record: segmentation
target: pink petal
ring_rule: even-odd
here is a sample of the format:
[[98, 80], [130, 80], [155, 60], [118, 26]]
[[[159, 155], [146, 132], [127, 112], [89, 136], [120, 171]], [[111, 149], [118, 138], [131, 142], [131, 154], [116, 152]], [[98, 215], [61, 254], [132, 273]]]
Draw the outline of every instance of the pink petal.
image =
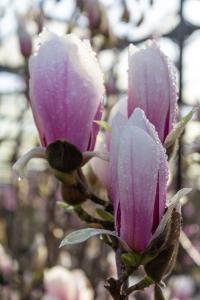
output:
[[109, 121], [108, 121], [110, 125], [111, 127], [112, 125], [112, 121], [116, 114], [119, 112], [124, 116], [127, 118], [128, 116], [128, 103], [127, 98], [123, 98], [121, 99], [115, 103], [115, 105], [113, 106], [109, 116]]
[[[126, 118], [121, 114], [117, 113], [113, 119], [112, 126], [112, 133], [110, 145], [110, 159], [109, 166], [110, 164], [109, 171], [109, 193], [113, 202], [114, 209], [115, 215], [115, 219], [117, 218], [119, 206], [118, 187], [118, 171], [117, 173], [118, 167], [118, 159], [119, 145], [122, 132], [126, 122]], [[118, 220], [116, 224], [117, 229], [119, 226]]]
[[[110, 112], [109, 119], [108, 118], [108, 123], [112, 129], [112, 127], [113, 121], [116, 115], [119, 113], [125, 117], [127, 120], [128, 116], [128, 105], [127, 98], [123, 98], [121, 99], [115, 103], [115, 104], [112, 108]], [[111, 134], [110, 132], [106, 132], [106, 142], [108, 146], [108, 150], [110, 147]]]
[[131, 248], [137, 251], [143, 251], [148, 244], [152, 234], [152, 230], [154, 209], [154, 201], [156, 193], [160, 155], [156, 142], [143, 130], [134, 126], [126, 126], [122, 134], [119, 147], [117, 172], [118, 178], [116, 184], [118, 187], [118, 195], [120, 204], [121, 220], [120, 237], [126, 241]]
[[101, 120], [103, 111], [103, 106], [101, 102], [100, 104], [95, 115], [94, 120], [92, 125], [91, 135], [88, 147], [87, 146], [88, 150], [93, 150], [95, 146], [96, 140], [97, 135], [99, 131], [99, 125], [96, 123], [94, 121], [98, 121]]
[[129, 124], [136, 126], [146, 131], [153, 139], [156, 143], [160, 153], [159, 175], [158, 181], [157, 194], [155, 203], [154, 214], [154, 230], [157, 227], [165, 211], [166, 205], [167, 186], [168, 176], [168, 167], [167, 158], [164, 147], [162, 145], [154, 126], [152, 125], [146, 117], [144, 111], [139, 108], [136, 108], [128, 121]]
[[82, 42], [75, 36], [71, 34], [64, 37], [59, 37], [55, 35], [51, 34], [41, 45], [37, 54], [31, 57], [29, 65], [30, 73], [30, 92], [31, 104], [34, 116], [40, 134], [42, 145], [46, 145], [58, 139], [65, 139], [74, 144], [82, 151], [87, 150], [91, 137], [93, 121], [100, 105], [104, 93], [103, 78], [95, 57], [91, 50], [86, 44]]
[[176, 91], [176, 84], [172, 67], [165, 56], [158, 47], [155, 42], [149, 42], [145, 49], [140, 49], [130, 48], [129, 59], [129, 79], [128, 102], [128, 115], [130, 116], [136, 107], [139, 107], [143, 109], [147, 117], [155, 126], [162, 144], [166, 137], [171, 130], [176, 116], [176, 102], [177, 98]]
[[[99, 158], [93, 158], [90, 162], [91, 167], [95, 174], [98, 178], [105, 188], [109, 189], [109, 162], [106, 161]], [[104, 152], [108, 152], [107, 144], [105, 142], [105, 135], [101, 132], [100, 132], [97, 137], [94, 151]]]

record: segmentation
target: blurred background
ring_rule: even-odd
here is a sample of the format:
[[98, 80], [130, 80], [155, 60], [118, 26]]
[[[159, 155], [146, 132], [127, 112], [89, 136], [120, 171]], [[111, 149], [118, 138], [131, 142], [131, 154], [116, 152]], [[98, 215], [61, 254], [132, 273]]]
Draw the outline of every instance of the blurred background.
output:
[[[18, 183], [11, 170], [12, 164], [23, 154], [40, 143], [29, 105], [28, 84], [28, 58], [37, 46], [38, 36], [44, 27], [57, 34], [74, 33], [81, 38], [89, 39], [98, 56], [99, 63], [104, 73], [107, 96], [105, 100], [105, 119], [110, 108], [123, 97], [127, 97], [127, 83], [128, 55], [127, 46], [131, 43], [142, 45], [148, 38], [155, 38], [165, 54], [172, 60], [176, 67], [179, 92], [179, 118], [187, 113], [192, 107], [200, 104], [200, 0], [194, 0], [59, 0], [0, 0], [0, 300], [34, 300], [38, 299], [49, 300], [110, 300], [109, 296], [104, 287], [104, 280], [115, 273], [114, 256], [110, 249], [96, 238], [80, 245], [62, 249], [58, 248], [63, 237], [74, 229], [84, 227], [84, 223], [75, 216], [64, 211], [57, 203], [61, 200], [58, 183], [49, 172], [47, 165], [44, 161], [37, 159], [30, 162], [26, 170], [26, 177]], [[175, 160], [171, 165], [172, 181], [169, 190], [174, 193], [182, 187], [193, 187], [193, 192], [183, 202], [183, 231], [177, 263], [173, 273], [167, 280], [168, 286], [165, 291], [167, 299], [181, 300], [200, 299], [200, 131], [200, 112], [193, 119], [187, 126], [181, 141], [179, 150]], [[96, 193], [107, 196], [91, 169], [87, 168], [87, 173]], [[143, 293], [136, 293], [132, 299], [151, 299], [151, 288]], [[133, 282], [139, 279], [140, 271], [136, 277], [132, 278]]]

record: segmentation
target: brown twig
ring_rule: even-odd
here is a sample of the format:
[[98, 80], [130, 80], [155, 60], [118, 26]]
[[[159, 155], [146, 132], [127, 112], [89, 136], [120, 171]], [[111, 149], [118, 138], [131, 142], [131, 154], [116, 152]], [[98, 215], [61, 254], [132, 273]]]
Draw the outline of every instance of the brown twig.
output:
[[118, 279], [111, 278], [107, 280], [107, 285], [106, 283], [105, 287], [110, 293], [115, 300], [127, 300], [128, 298], [127, 289], [128, 291], [128, 279], [130, 275], [137, 267], [133, 268], [125, 268], [124, 264], [122, 263], [121, 256], [121, 249], [118, 247], [116, 251], [116, 262]]
[[127, 296], [134, 292], [139, 290], [143, 290], [144, 288], [148, 287], [153, 284], [153, 280], [150, 277], [146, 276], [146, 277], [141, 280], [141, 281], [134, 285], [128, 288], [125, 295]]

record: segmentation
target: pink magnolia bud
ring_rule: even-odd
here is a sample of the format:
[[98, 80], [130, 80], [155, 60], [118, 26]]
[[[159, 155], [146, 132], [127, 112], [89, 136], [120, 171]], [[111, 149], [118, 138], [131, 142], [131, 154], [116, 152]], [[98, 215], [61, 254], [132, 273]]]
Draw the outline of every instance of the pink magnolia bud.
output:
[[168, 174], [167, 163], [165, 152], [153, 125], [149, 122], [144, 113], [141, 109], [137, 108], [128, 120], [119, 113], [113, 118], [112, 132], [110, 148], [110, 162], [111, 196], [113, 201], [115, 216], [115, 223], [118, 234], [129, 246], [132, 250], [143, 252], [147, 247], [153, 234], [157, 227], [164, 213], [166, 204], [166, 190]]
[[47, 292], [43, 300], [54, 300], [52, 299], [61, 300], [85, 300], [83, 299], [92, 300], [93, 298], [93, 293], [90, 287], [89, 287], [87, 278], [81, 270], [69, 271], [64, 268], [60, 266], [56, 266], [45, 272], [44, 277], [44, 283], [46, 291]]
[[193, 299], [193, 295], [195, 291], [195, 286], [193, 280], [189, 276], [181, 275], [179, 276], [172, 276], [170, 279], [169, 284], [171, 288], [171, 299], [174, 300], [186, 300]]
[[101, 119], [102, 111], [102, 103], [104, 91], [103, 77], [94, 54], [88, 44], [82, 41], [72, 34], [60, 37], [54, 34], [45, 34], [45, 38], [42, 42], [37, 53], [31, 57], [29, 64], [30, 76], [30, 96], [32, 109], [35, 121], [39, 132], [42, 145], [46, 147], [50, 143], [56, 140], [64, 139], [73, 144], [82, 151], [93, 149], [98, 131], [98, 126], [92, 121]]
[[21, 53], [25, 58], [27, 58], [31, 55], [32, 49], [32, 41], [31, 37], [26, 28], [26, 26], [24, 22], [20, 19], [18, 22], [18, 34], [19, 42]]
[[14, 269], [13, 264], [12, 258], [8, 255], [2, 245], [0, 243], [0, 272], [3, 276], [7, 277], [7, 276], [11, 275], [11, 274], [13, 270]]
[[55, 297], [55, 299], [62, 300], [75, 299], [76, 297], [76, 284], [72, 275], [70, 272], [59, 266], [56, 266], [45, 272], [44, 277], [44, 282], [47, 293], [48, 296]]
[[100, 5], [98, 0], [94, 1], [95, 0], [84, 0], [84, 3], [86, 11], [88, 16], [90, 27], [91, 29], [95, 29], [96, 28], [100, 25], [101, 19], [101, 12]]
[[129, 86], [128, 91], [128, 115], [131, 115], [136, 107], [143, 109], [147, 117], [155, 127], [162, 143], [163, 143], [167, 135], [172, 129], [176, 116], [176, 103], [177, 99], [175, 78], [172, 67], [164, 54], [160, 50], [155, 42], [149, 41], [145, 49], [140, 50], [132, 45], [129, 47], [129, 78], [128, 82]]

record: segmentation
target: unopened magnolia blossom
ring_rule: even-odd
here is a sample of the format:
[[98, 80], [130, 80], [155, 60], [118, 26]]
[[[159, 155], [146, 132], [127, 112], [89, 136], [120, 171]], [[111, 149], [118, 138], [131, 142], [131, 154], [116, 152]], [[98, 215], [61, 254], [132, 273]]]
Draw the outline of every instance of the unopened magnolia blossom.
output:
[[2, 245], [0, 243], [0, 273], [3, 277], [7, 277], [11, 275], [11, 274], [14, 269], [14, 263], [12, 259], [6, 252]]
[[177, 102], [176, 85], [175, 77], [173, 67], [167, 58], [154, 41], [148, 41], [144, 49], [139, 49], [132, 45], [129, 48], [129, 60], [128, 83], [128, 117], [132, 114], [135, 108], [139, 107], [144, 110], [147, 117], [155, 127], [162, 143], [164, 143], [165, 139], [171, 130], [176, 119], [176, 104]]
[[193, 299], [193, 295], [195, 290], [195, 286], [193, 281], [191, 277], [189, 276], [184, 275], [181, 275], [177, 276], [172, 276], [170, 279], [169, 284], [171, 289], [171, 293], [170, 298], [173, 300], [178, 300], [176, 299], [183, 300]]
[[136, 251], [143, 252], [148, 245], [155, 230], [164, 214], [166, 203], [166, 194], [168, 174], [167, 160], [164, 149], [160, 141], [153, 125], [149, 122], [144, 113], [141, 109], [137, 108], [127, 121], [125, 117], [119, 113], [114, 117], [113, 121], [110, 151], [110, 175], [111, 195], [114, 208], [115, 220], [115, 224], [118, 235], [127, 243], [130, 248]]
[[98, 27], [101, 21], [101, 16], [100, 5], [98, 0], [94, 1], [95, 0], [84, 0], [84, 3], [85, 9], [87, 13], [89, 21], [90, 27], [92, 29], [94, 29]]
[[88, 43], [82, 42], [79, 38], [72, 34], [67, 35], [60, 37], [54, 34], [43, 33], [43, 39], [37, 52], [31, 58], [29, 63], [30, 77], [30, 95], [31, 105], [35, 121], [39, 132], [42, 145], [46, 147], [50, 143], [63, 139], [73, 144], [81, 151], [92, 150], [94, 146], [99, 127], [93, 121], [101, 119], [102, 111], [102, 103], [104, 91], [103, 78], [102, 73], [98, 65], [95, 55]]
[[32, 49], [32, 40], [30, 35], [27, 30], [26, 25], [26, 23], [21, 19], [19, 19], [18, 22], [18, 32], [19, 44], [21, 52], [22, 55], [26, 58], [27, 58], [31, 55]]
[[96, 144], [97, 150], [110, 151], [110, 162], [105, 162], [96, 157], [92, 163], [93, 169], [106, 188], [113, 201], [115, 216], [115, 225], [119, 236], [134, 250], [143, 252], [149, 244], [153, 233], [154, 233], [164, 213], [166, 206], [166, 198], [168, 173], [167, 160], [164, 148], [153, 125], [149, 121], [145, 115], [144, 111], [137, 107], [128, 120], [127, 115], [127, 101], [124, 99], [117, 103], [113, 108], [108, 122], [112, 129], [112, 132], [106, 132], [104, 139], [101, 135], [102, 140]]
[[[117, 102], [112, 109], [108, 121], [109, 124], [112, 128], [112, 121], [114, 116], [119, 112], [123, 114], [127, 118], [129, 118], [137, 107], [141, 108], [145, 113], [148, 120], [154, 125], [160, 140], [164, 145], [164, 143], [166, 137], [172, 129], [176, 118], [176, 112], [177, 100], [175, 78], [172, 65], [153, 40], [148, 42], [143, 50], [131, 45], [129, 49], [129, 66], [128, 95], [128, 99], [124, 98]], [[109, 190], [110, 185], [109, 181], [108, 166], [108, 162], [96, 158], [91, 162], [93, 170], [105, 187]], [[110, 151], [110, 140], [111, 134], [107, 132], [104, 134], [99, 134], [95, 148], [98, 151]]]
[[[30, 159], [34, 157], [47, 159], [52, 168], [56, 169], [58, 165], [53, 165], [57, 158], [62, 159], [63, 155], [58, 153], [58, 147], [62, 148], [61, 152], [64, 151], [62, 147], [72, 147], [75, 152], [79, 154], [79, 160], [78, 164], [73, 164], [73, 168], [77, 168], [84, 164], [92, 157], [102, 155], [93, 152], [99, 127], [95, 121], [99, 121], [102, 115], [104, 91], [103, 75], [99, 67], [95, 54], [92, 50], [88, 42], [81, 41], [77, 36], [70, 34], [61, 37], [51, 33], [44, 31], [41, 36], [41, 42], [37, 51], [33, 54], [29, 60], [30, 84], [30, 103], [35, 121], [40, 137], [41, 143], [43, 147], [37, 147], [32, 149], [20, 158], [13, 167], [19, 178], [23, 178], [23, 169]], [[73, 155], [62, 165], [60, 170], [67, 172], [66, 168], [72, 157], [76, 160]], [[53, 151], [53, 158], [47, 154], [49, 147], [52, 143], [57, 147], [55, 151], [51, 149], [51, 154]], [[102, 159], [108, 159], [106, 154]], [[67, 150], [65, 149], [65, 155]]]
[[69, 271], [63, 267], [59, 266], [55, 266], [45, 272], [44, 277], [44, 283], [46, 291], [46, 294], [43, 300], [93, 300], [93, 294], [92, 290], [89, 285], [87, 278], [81, 270]]

